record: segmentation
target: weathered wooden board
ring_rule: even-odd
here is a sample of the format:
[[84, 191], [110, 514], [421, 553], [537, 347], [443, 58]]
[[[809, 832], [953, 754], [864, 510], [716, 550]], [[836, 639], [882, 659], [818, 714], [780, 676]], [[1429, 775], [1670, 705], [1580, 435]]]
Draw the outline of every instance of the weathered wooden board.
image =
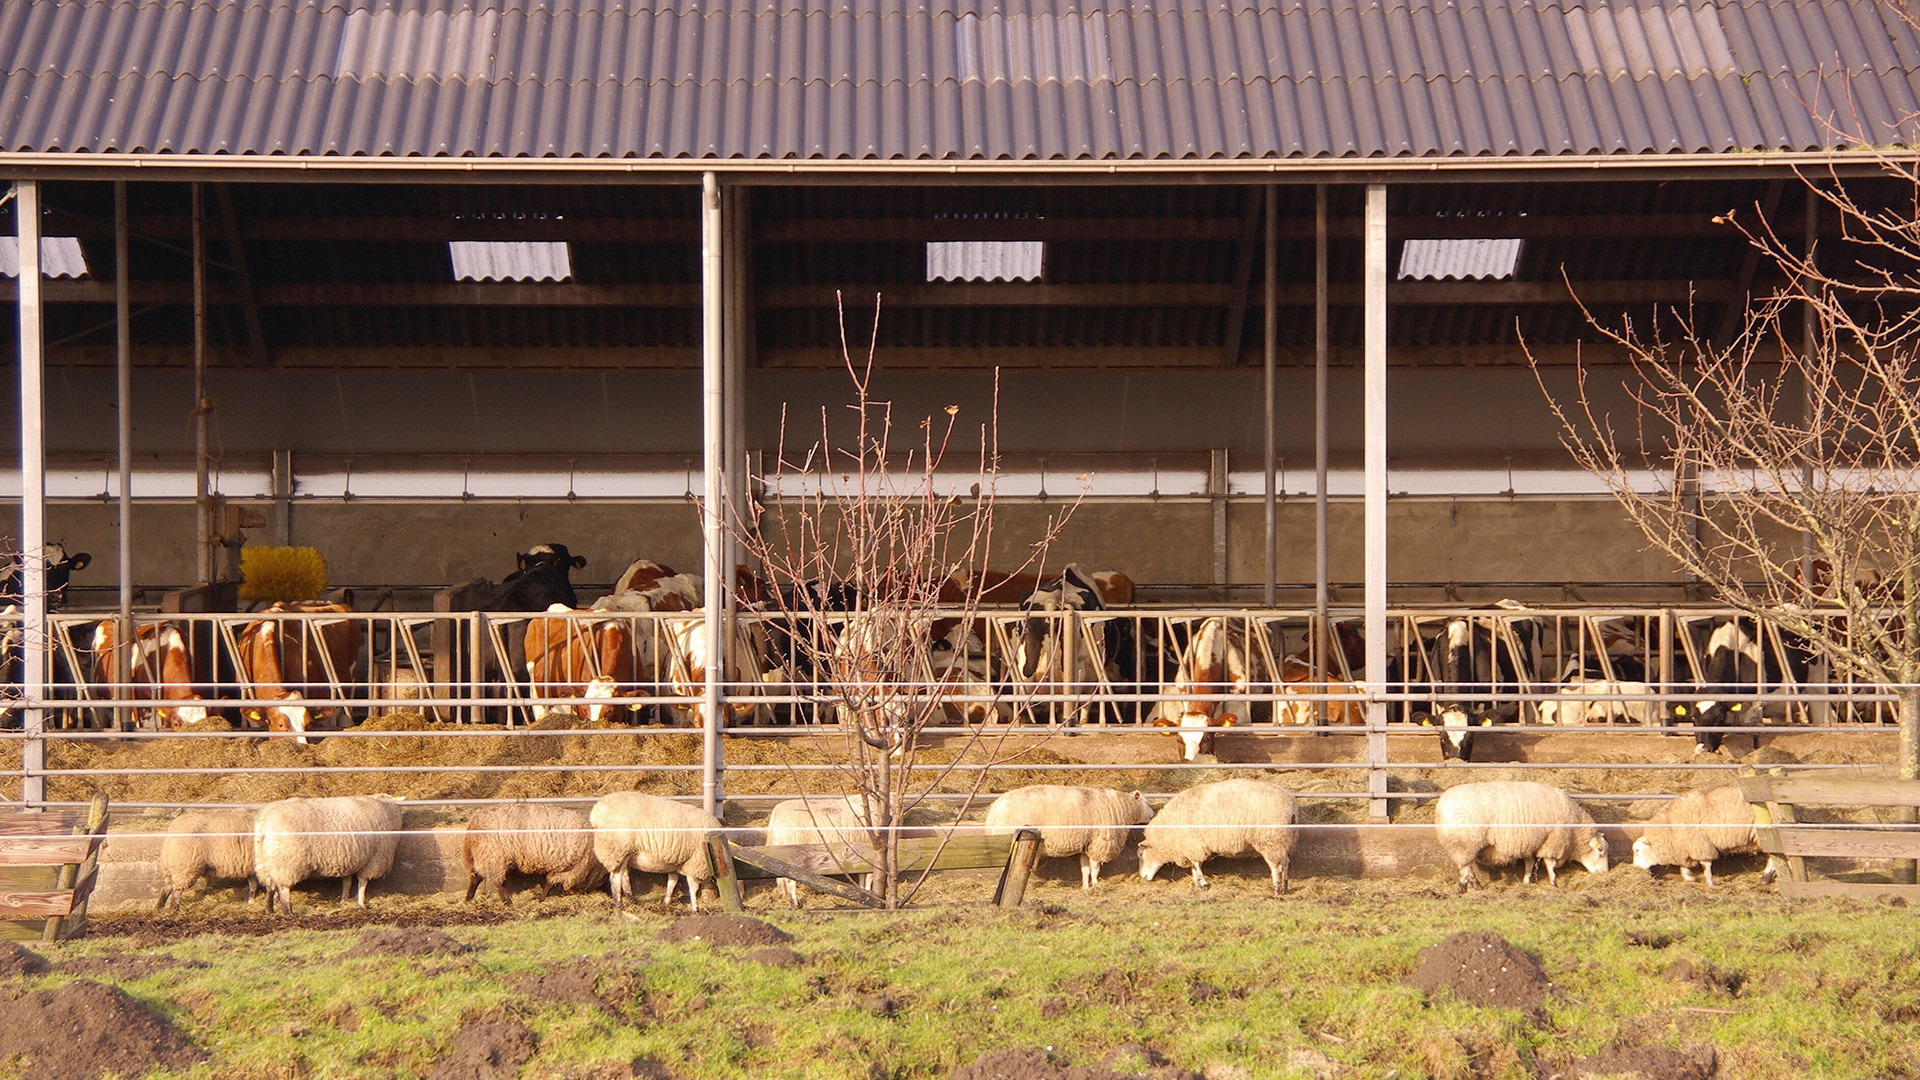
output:
[[1797, 805], [1848, 806], [1920, 806], [1920, 781], [1907, 781], [1885, 778], [1807, 774], [1791, 776], [1745, 776], [1738, 779], [1744, 796], [1751, 802], [1787, 803]]
[[81, 863], [92, 848], [94, 837], [83, 836], [54, 836], [36, 837], [16, 836], [0, 838], [0, 865], [29, 866], [40, 866]]
[[1920, 832], [1892, 831], [1880, 828], [1839, 828], [1827, 826], [1784, 825], [1757, 830], [1756, 838], [1763, 850], [1773, 854], [1804, 857], [1879, 858], [1910, 859], [1920, 858]]
[[73, 911], [74, 898], [71, 892], [60, 891], [56, 892], [0, 892], [0, 918], [36, 918], [65, 917]]

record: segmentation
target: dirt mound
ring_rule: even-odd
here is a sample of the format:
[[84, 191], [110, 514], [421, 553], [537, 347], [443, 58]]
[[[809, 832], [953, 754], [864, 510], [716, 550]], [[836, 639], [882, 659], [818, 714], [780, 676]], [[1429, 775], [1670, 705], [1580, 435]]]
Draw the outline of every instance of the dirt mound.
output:
[[583, 956], [578, 957], [567, 966], [553, 968], [545, 972], [523, 974], [509, 981], [512, 991], [530, 1000], [544, 1004], [583, 1004], [592, 1006], [616, 1019], [624, 1019], [637, 1010], [644, 1014], [646, 1003], [645, 994], [632, 971]]
[[16, 943], [0, 941], [0, 978], [15, 978], [46, 973], [49, 969], [49, 963], [36, 953]]
[[1572, 1075], [1579, 1077], [1596, 1076], [1640, 1078], [1644, 1080], [1709, 1080], [1717, 1070], [1717, 1054], [1711, 1046], [1695, 1046], [1680, 1050], [1663, 1047], [1614, 1045], [1576, 1063]]
[[536, 1037], [530, 1029], [516, 1020], [493, 1014], [466, 1023], [454, 1034], [449, 1051], [427, 1073], [428, 1080], [503, 1080], [517, 1075], [536, 1050]]
[[370, 929], [362, 933], [357, 943], [344, 954], [346, 958], [369, 956], [445, 957], [460, 955], [473, 951], [473, 947], [436, 930], [424, 928], [387, 927]]
[[785, 967], [798, 966], [804, 963], [803, 958], [792, 949], [781, 946], [773, 946], [753, 950], [743, 957], [747, 961], [774, 967]]
[[1540, 1008], [1551, 985], [1538, 960], [1493, 932], [1458, 932], [1438, 944], [1422, 950], [1416, 970], [1406, 980], [1408, 984], [1431, 996], [1446, 987], [1466, 1002], [1483, 1007], [1511, 1008], [1529, 1012]]
[[683, 917], [660, 933], [660, 940], [672, 943], [699, 941], [720, 946], [759, 947], [780, 945], [793, 941], [791, 935], [765, 922], [742, 916], [721, 915]]
[[0, 1062], [14, 1060], [23, 1075], [59, 1076], [71, 1080], [90, 1080], [110, 1072], [127, 1077], [144, 1076], [157, 1068], [184, 1069], [205, 1062], [209, 1056], [159, 1014], [139, 1003], [116, 987], [78, 979], [51, 990], [35, 991], [5, 1004], [6, 1024], [0, 1024]]
[[1127, 1044], [1108, 1054], [1104, 1064], [1097, 1066], [1073, 1066], [1063, 1056], [1048, 1050], [1008, 1050], [988, 1051], [971, 1064], [955, 1069], [949, 1080], [1140, 1080], [1201, 1080], [1201, 1074], [1167, 1064], [1157, 1053], [1135, 1044]]

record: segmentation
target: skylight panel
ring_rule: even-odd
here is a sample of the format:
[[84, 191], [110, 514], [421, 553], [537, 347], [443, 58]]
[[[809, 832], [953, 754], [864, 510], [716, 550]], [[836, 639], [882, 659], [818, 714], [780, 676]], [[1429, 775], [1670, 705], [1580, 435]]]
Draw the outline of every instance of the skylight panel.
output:
[[1516, 238], [1476, 239], [1412, 239], [1404, 242], [1398, 276], [1400, 280], [1443, 279], [1509, 279], [1514, 275], [1523, 240]]
[[454, 278], [459, 281], [568, 281], [572, 276], [569, 247], [566, 242], [488, 241], [451, 241], [449, 245]]
[[946, 242], [927, 242], [927, 281], [1039, 281], [1042, 275], [1044, 256], [1044, 241], [968, 241]]
[[[66, 278], [79, 279], [89, 275], [89, 269], [78, 238], [69, 236], [42, 236], [41, 241], [41, 268], [43, 278]], [[17, 278], [20, 272], [18, 236], [0, 237], [0, 277]]]

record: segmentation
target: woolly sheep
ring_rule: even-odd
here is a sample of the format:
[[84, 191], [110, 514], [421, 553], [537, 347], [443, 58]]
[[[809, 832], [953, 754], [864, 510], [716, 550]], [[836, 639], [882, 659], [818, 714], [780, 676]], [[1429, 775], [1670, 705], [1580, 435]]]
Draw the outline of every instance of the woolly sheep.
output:
[[1516, 780], [1462, 784], [1445, 791], [1436, 803], [1436, 826], [1440, 845], [1459, 869], [1459, 892], [1477, 885], [1476, 863], [1492, 867], [1525, 860], [1524, 882], [1532, 882], [1532, 859], [1539, 859], [1546, 867], [1550, 884], [1557, 884], [1557, 866], [1575, 860], [1592, 873], [1605, 873], [1609, 865], [1607, 848], [1590, 815], [1564, 792], [1544, 784]]
[[586, 815], [576, 810], [547, 804], [515, 803], [482, 808], [471, 817], [462, 843], [462, 859], [470, 878], [465, 900], [472, 902], [482, 880], [497, 890], [503, 903], [512, 904], [506, 882], [512, 872], [545, 877], [539, 892], [543, 899], [556, 887], [565, 892], [579, 892], [598, 884], [604, 872], [594, 855], [592, 827]]
[[1141, 792], [1124, 793], [1107, 789], [1064, 785], [1032, 785], [1011, 790], [995, 800], [986, 816], [986, 834], [1010, 834], [1021, 828], [1038, 829], [1042, 842], [1042, 854], [1049, 857], [1080, 856], [1082, 889], [1090, 889], [1097, 883], [1100, 865], [1115, 859], [1125, 847], [1131, 827], [1145, 823], [1152, 818], [1152, 810]]
[[631, 870], [667, 875], [667, 904], [671, 906], [675, 874], [685, 878], [690, 907], [697, 912], [697, 887], [713, 876], [705, 854], [705, 835], [722, 827], [719, 821], [705, 811], [670, 799], [626, 790], [607, 795], [597, 802], [589, 815], [594, 831], [593, 844], [595, 855], [607, 873], [616, 908], [621, 907], [630, 891]]
[[1139, 847], [1141, 877], [1149, 881], [1167, 864], [1190, 868], [1195, 888], [1209, 887], [1202, 869], [1205, 859], [1216, 856], [1239, 857], [1257, 853], [1268, 865], [1275, 897], [1288, 890], [1290, 854], [1297, 840], [1295, 796], [1275, 783], [1250, 779], [1235, 779], [1199, 785], [1177, 793], [1147, 825]]
[[[1684, 792], [1648, 820], [1646, 829], [1633, 845], [1633, 864], [1649, 871], [1659, 865], [1680, 865], [1683, 880], [1695, 881], [1694, 867], [1703, 866], [1708, 887], [1714, 885], [1712, 862], [1723, 855], [1759, 852], [1753, 810], [1736, 783]], [[1778, 858], [1770, 856], [1762, 875], [1763, 882], [1772, 882], [1778, 871]]]
[[256, 811], [249, 808], [187, 811], [174, 819], [160, 847], [159, 866], [162, 888], [156, 908], [178, 907], [182, 897], [200, 879], [245, 879], [250, 902], [257, 890], [254, 874], [254, 826]]
[[385, 876], [394, 865], [403, 810], [395, 798], [379, 795], [322, 798], [290, 798], [267, 804], [259, 812], [254, 825], [255, 874], [267, 894], [268, 912], [273, 912], [276, 895], [284, 911], [291, 915], [291, 888], [310, 877], [341, 877], [343, 903], [357, 884], [356, 904], [365, 909], [367, 882]]
[[[766, 829], [766, 845], [771, 846], [810, 845], [820, 849], [816, 856], [796, 861], [808, 869], [827, 874], [840, 873], [847, 859], [872, 860], [875, 848], [862, 817], [862, 801], [858, 795], [825, 798], [784, 800], [771, 810]], [[799, 907], [798, 884], [790, 878], [779, 878], [779, 882], [792, 907]], [[872, 875], [867, 875], [867, 888], [872, 889]]]

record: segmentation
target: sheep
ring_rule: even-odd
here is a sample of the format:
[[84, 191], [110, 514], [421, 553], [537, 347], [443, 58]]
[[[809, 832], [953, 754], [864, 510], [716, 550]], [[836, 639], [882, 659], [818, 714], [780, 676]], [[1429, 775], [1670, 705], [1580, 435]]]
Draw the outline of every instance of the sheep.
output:
[[[872, 862], [875, 858], [875, 849], [865, 821], [860, 796], [784, 800], [772, 809], [766, 826], [766, 845], [771, 846], [810, 845], [820, 848], [819, 853], [793, 862], [820, 873], [840, 873], [849, 860]], [[779, 878], [779, 883], [793, 908], [799, 907], [798, 884], [790, 878]], [[865, 884], [870, 891], [873, 887], [873, 874], [867, 874]]]
[[[1712, 861], [1726, 854], [1758, 853], [1754, 812], [1737, 784], [1726, 784], [1682, 793], [1648, 820], [1646, 829], [1633, 845], [1633, 865], [1650, 870], [1657, 866], [1679, 864], [1684, 881], [1695, 881], [1694, 866], [1704, 867], [1707, 886], [1714, 886]], [[1764, 883], [1771, 883], [1777, 875], [1780, 858], [1770, 855], [1761, 877]]]
[[584, 813], [568, 808], [545, 804], [515, 803], [482, 808], [471, 817], [462, 844], [462, 860], [470, 876], [465, 900], [472, 902], [483, 880], [496, 889], [503, 903], [511, 904], [506, 878], [512, 872], [545, 877], [539, 891], [543, 899], [556, 887], [565, 892], [579, 892], [598, 884], [604, 872], [594, 856], [592, 827]]
[[1064, 785], [1032, 785], [1011, 790], [995, 800], [986, 816], [986, 834], [1011, 834], [1021, 828], [1037, 828], [1042, 839], [1042, 854], [1049, 857], [1081, 856], [1081, 888], [1089, 890], [1097, 883], [1100, 865], [1115, 859], [1125, 847], [1131, 827], [1146, 823], [1154, 815], [1141, 792], [1123, 793], [1107, 789]]
[[1459, 785], [1444, 792], [1436, 803], [1436, 827], [1440, 845], [1459, 869], [1459, 893], [1479, 884], [1474, 868], [1477, 863], [1491, 867], [1525, 860], [1524, 882], [1532, 882], [1533, 858], [1545, 864], [1550, 884], [1557, 884], [1557, 866], [1576, 860], [1591, 873], [1605, 873], [1609, 867], [1608, 850], [1590, 815], [1563, 791], [1540, 783], [1520, 781], [1494, 781]]
[[621, 908], [630, 892], [631, 870], [667, 875], [666, 903], [671, 907], [675, 874], [685, 878], [690, 907], [697, 913], [697, 887], [713, 876], [705, 852], [705, 835], [722, 827], [716, 818], [700, 809], [665, 798], [624, 790], [607, 795], [597, 802], [588, 816], [594, 829], [593, 844], [595, 855], [607, 874], [616, 909]]
[[1167, 863], [1190, 868], [1195, 888], [1206, 888], [1209, 884], [1202, 871], [1203, 862], [1212, 856], [1235, 857], [1258, 854], [1268, 865], [1275, 897], [1288, 891], [1290, 856], [1297, 839], [1295, 796], [1277, 784], [1253, 779], [1234, 779], [1198, 785], [1177, 793], [1147, 825], [1139, 847], [1140, 877], [1150, 881]]
[[250, 903], [258, 890], [254, 876], [254, 809], [230, 808], [224, 809], [189, 811], [175, 818], [161, 844], [158, 862], [162, 886], [156, 910], [179, 906], [182, 897], [203, 876], [209, 879], [245, 879]]
[[268, 913], [273, 913], [276, 895], [285, 913], [291, 914], [291, 886], [311, 877], [340, 877], [343, 903], [357, 883], [356, 904], [365, 909], [367, 883], [390, 872], [397, 850], [402, 813], [398, 800], [387, 795], [320, 798], [289, 798], [268, 804], [260, 810], [254, 824], [255, 874], [267, 894]]

